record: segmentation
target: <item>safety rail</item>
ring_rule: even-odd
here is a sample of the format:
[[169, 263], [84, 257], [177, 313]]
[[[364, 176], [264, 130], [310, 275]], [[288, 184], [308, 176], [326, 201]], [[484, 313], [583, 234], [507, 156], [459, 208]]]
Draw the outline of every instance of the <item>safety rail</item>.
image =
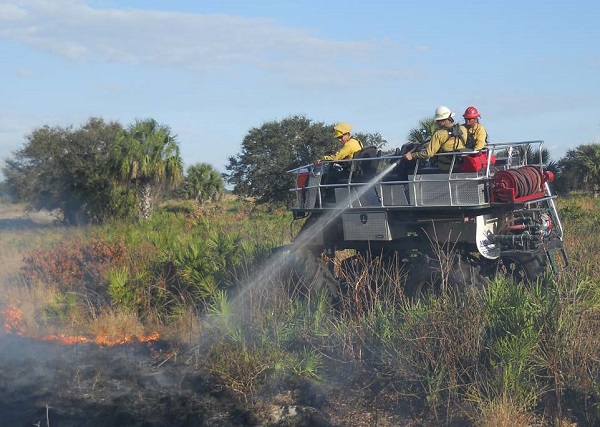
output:
[[[396, 153], [367, 158], [355, 158], [351, 160], [330, 161], [306, 165], [287, 171], [295, 176], [295, 186], [290, 191], [296, 194], [295, 205], [291, 210], [307, 212], [324, 209], [359, 209], [373, 208], [400, 209], [450, 207], [477, 208], [484, 207], [496, 202], [504, 202], [527, 201], [541, 197], [553, 197], [538, 175], [543, 174], [543, 141], [521, 141], [523, 142], [490, 143], [481, 151], [487, 154], [487, 162], [481, 170], [466, 172], [459, 169], [464, 157], [482, 153], [475, 151], [464, 151], [438, 154], [432, 159], [451, 155], [450, 169], [446, 171], [430, 165], [436, 161], [418, 160], [408, 166], [400, 149]], [[500, 171], [523, 168], [525, 166], [534, 166], [531, 177], [517, 178], [533, 180], [535, 189], [528, 195], [519, 194], [518, 189], [504, 188], [498, 194], [494, 194], [494, 176]], [[508, 176], [501, 184], [516, 186], [521, 183], [506, 183]]]

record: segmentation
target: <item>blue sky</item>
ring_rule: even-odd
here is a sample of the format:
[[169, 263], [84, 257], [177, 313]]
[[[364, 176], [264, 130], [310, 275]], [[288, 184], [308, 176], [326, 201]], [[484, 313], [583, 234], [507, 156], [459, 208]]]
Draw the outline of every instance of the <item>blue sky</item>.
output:
[[596, 0], [547, 1], [523, 0], [443, 2], [439, 1], [223, 0], [180, 1], [176, 0], [0, 0], [0, 161], [22, 146], [31, 130], [44, 125], [78, 127], [94, 116], [127, 124], [149, 117], [169, 126], [178, 137], [185, 165], [206, 161], [223, 173], [229, 157], [239, 153], [244, 136], [253, 126], [299, 114], [321, 123], [350, 122], [356, 131], [381, 133], [390, 148], [400, 147], [419, 120], [432, 116], [436, 106], [446, 105], [460, 116], [467, 106], [476, 105], [492, 142], [543, 139], [554, 161], [579, 144], [600, 143], [600, 3]]

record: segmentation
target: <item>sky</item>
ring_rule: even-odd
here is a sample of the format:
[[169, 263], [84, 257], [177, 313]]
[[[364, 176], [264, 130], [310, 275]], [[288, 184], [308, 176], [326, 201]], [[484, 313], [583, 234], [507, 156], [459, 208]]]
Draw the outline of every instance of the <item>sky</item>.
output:
[[139, 119], [152, 118], [169, 127], [178, 139], [184, 164], [208, 163], [223, 173], [230, 157], [241, 153], [242, 141], [250, 129], [297, 114], [327, 125], [342, 121], [352, 124], [355, 132], [380, 133], [388, 142], [386, 149], [400, 147], [420, 120], [433, 117], [435, 107], [446, 105], [460, 117], [468, 105], [478, 107], [491, 142], [542, 140], [555, 161], [580, 144], [600, 143], [600, 1], [594, 0], [413, 1], [347, 0], [0, 0], [0, 164], [25, 144], [32, 131], [45, 125], [78, 128], [95, 116], [127, 126]]

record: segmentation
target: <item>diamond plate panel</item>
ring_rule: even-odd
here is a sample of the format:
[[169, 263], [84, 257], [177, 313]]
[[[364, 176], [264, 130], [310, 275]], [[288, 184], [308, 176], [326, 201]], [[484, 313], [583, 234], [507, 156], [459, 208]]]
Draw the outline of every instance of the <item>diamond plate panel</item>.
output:
[[387, 216], [385, 212], [364, 212], [360, 213], [346, 213], [342, 214], [344, 236], [345, 240], [374, 241], [387, 241], [391, 240], [391, 234], [387, 220]]

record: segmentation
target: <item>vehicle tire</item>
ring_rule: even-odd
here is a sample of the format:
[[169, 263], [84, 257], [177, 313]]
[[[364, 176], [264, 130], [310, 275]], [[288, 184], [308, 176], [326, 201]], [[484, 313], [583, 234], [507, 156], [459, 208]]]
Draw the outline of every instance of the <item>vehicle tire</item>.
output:
[[405, 293], [408, 297], [417, 299], [428, 293], [439, 291], [441, 282], [439, 271], [439, 262], [430, 254], [422, 254], [417, 257], [410, 258], [408, 267], [409, 273], [405, 285]]
[[286, 267], [282, 270], [284, 271], [283, 278], [290, 281], [291, 294], [301, 293], [306, 294], [313, 291], [319, 291], [326, 290], [333, 296], [337, 295], [339, 288], [338, 282], [334, 276], [326, 262], [322, 257], [320, 252], [308, 250], [298, 250], [287, 255], [286, 260]]
[[422, 255], [422, 262], [420, 262], [418, 268], [413, 268], [406, 285], [407, 295], [414, 298], [418, 297], [429, 292], [439, 292], [444, 285], [459, 292], [464, 292], [468, 290], [483, 288], [487, 282], [486, 278], [481, 272], [481, 268], [476, 262], [471, 260], [466, 256], [462, 254], [452, 254], [450, 259], [446, 258], [440, 262], [434, 254]]
[[315, 228], [319, 221], [320, 216], [311, 212], [302, 225], [295, 239], [293, 244], [297, 247], [302, 251], [305, 248], [310, 248], [314, 251], [318, 247], [314, 245], [315, 235]]
[[501, 256], [498, 260], [496, 274], [510, 279], [517, 283], [530, 283], [535, 281], [547, 271], [547, 265], [545, 252], [538, 251], [530, 253], [515, 253], [508, 255]]
[[454, 256], [452, 270], [448, 276], [448, 285], [462, 292], [477, 289], [482, 289], [487, 284], [487, 280], [481, 271], [482, 271], [481, 266], [478, 265], [476, 261], [469, 259], [469, 257], [459, 254]]

